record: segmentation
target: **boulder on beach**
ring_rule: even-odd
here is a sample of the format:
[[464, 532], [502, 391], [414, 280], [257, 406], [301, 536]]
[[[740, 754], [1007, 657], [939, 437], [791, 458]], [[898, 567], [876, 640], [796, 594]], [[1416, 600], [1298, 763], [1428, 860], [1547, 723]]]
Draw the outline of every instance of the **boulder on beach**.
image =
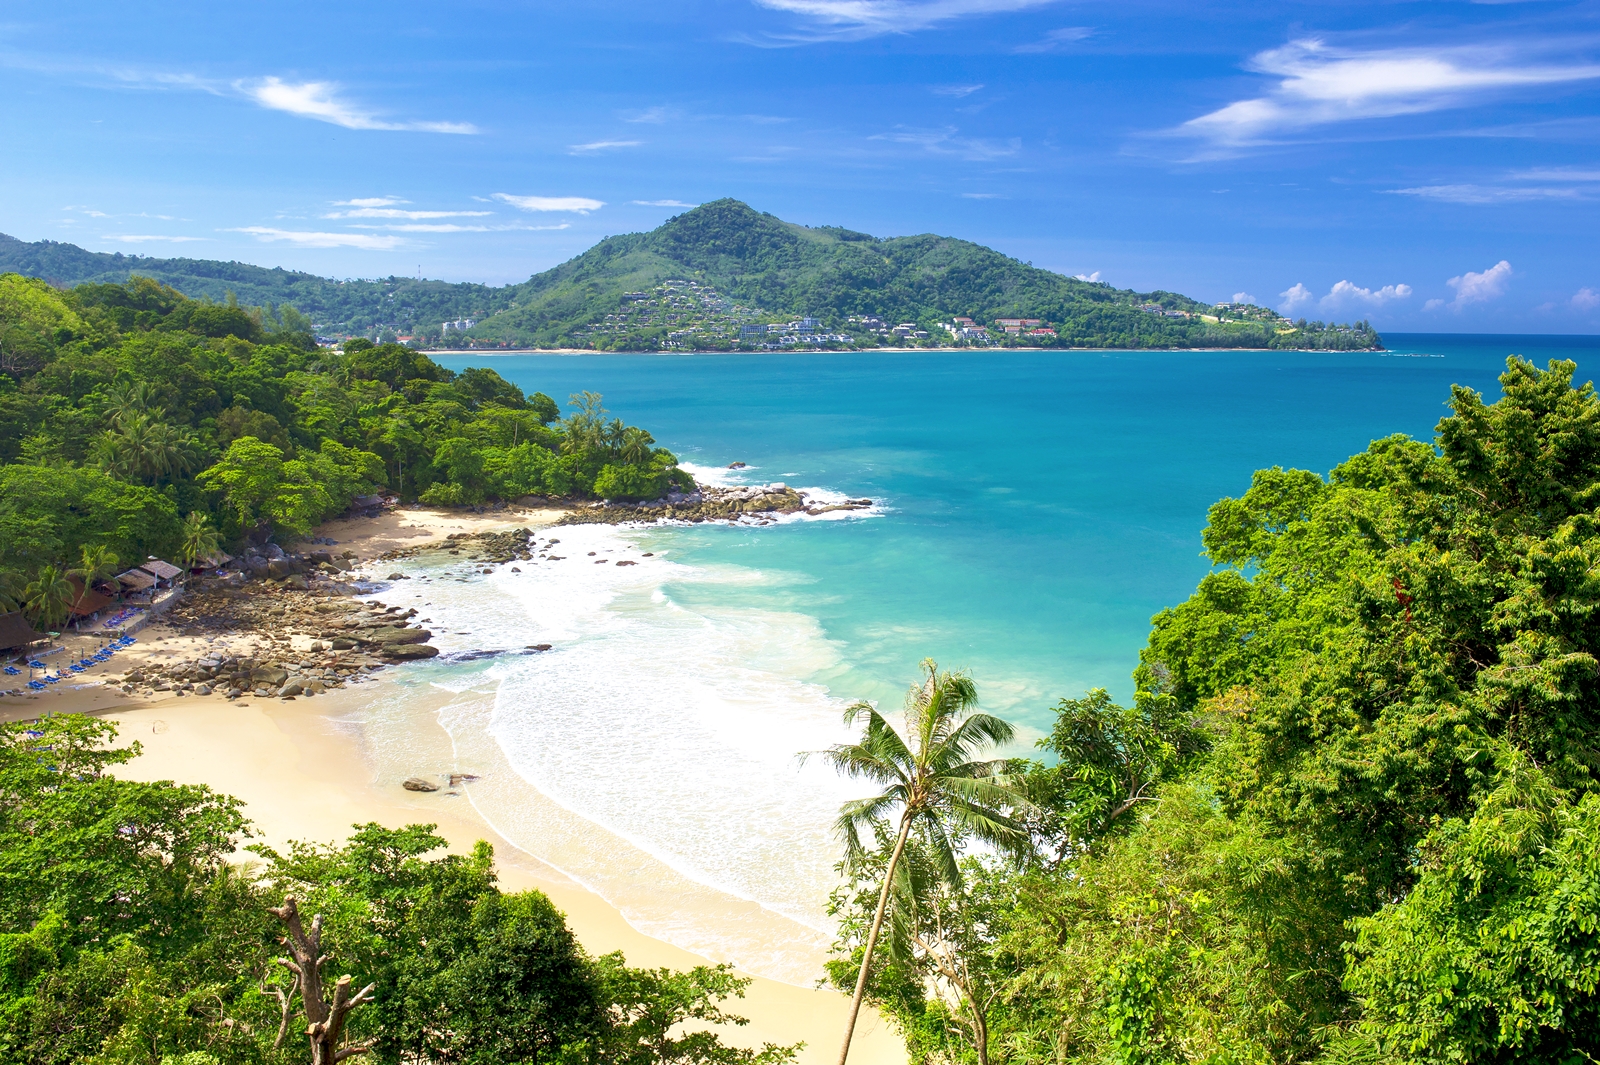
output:
[[410, 777], [401, 784], [404, 789], [417, 792], [434, 792], [439, 790], [439, 785], [426, 779], [418, 777]]
[[427, 644], [386, 645], [380, 652], [383, 658], [394, 661], [400, 661], [422, 659], [434, 657], [440, 653], [437, 648]]

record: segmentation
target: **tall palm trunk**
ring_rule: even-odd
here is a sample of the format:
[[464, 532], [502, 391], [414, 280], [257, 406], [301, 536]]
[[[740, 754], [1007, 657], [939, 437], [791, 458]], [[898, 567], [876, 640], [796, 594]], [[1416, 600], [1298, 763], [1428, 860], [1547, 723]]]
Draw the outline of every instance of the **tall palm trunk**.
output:
[[897, 840], [884, 876], [884, 881], [874, 918], [866, 944], [849, 1014], [838, 1065], [846, 1065], [847, 1059], [860, 1006], [862, 1002], [872, 959], [885, 914], [894, 874], [907, 840], [914, 812], [909, 808], [903, 813]]

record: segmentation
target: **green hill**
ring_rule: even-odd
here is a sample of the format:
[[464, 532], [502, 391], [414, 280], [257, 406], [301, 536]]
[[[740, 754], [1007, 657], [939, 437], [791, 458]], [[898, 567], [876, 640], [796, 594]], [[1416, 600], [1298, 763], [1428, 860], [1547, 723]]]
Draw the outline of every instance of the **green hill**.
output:
[[193, 298], [224, 301], [231, 291], [243, 305], [272, 307], [288, 303], [311, 318], [321, 332], [343, 335], [369, 335], [388, 332], [407, 334], [431, 328], [437, 334], [441, 322], [468, 317], [482, 318], [510, 305], [510, 289], [481, 285], [395, 277], [373, 280], [335, 280], [307, 273], [240, 263], [184, 258], [164, 259], [87, 251], [74, 245], [51, 241], [25, 242], [0, 233], [0, 271], [41, 278], [64, 288], [86, 283], [123, 283], [132, 275], [151, 277]]
[[[1135, 292], [1045, 271], [973, 242], [927, 234], [885, 239], [833, 226], [806, 228], [724, 198], [683, 213], [650, 232], [609, 237], [577, 257], [514, 286], [496, 287], [397, 278], [341, 281], [233, 262], [148, 258], [88, 252], [69, 244], [23, 242], [0, 235], [0, 271], [12, 270], [66, 285], [147, 275], [194, 297], [223, 300], [230, 291], [245, 305], [293, 304], [327, 334], [409, 333], [446, 346], [491, 345], [575, 346], [603, 350], [716, 349], [795, 346], [864, 347], [888, 344], [949, 344], [954, 336], [940, 326], [964, 315], [990, 330], [960, 343], [1102, 347], [1280, 347], [1352, 350], [1382, 346], [1369, 324], [1290, 323], [1266, 308], [1232, 305], [1221, 309], [1167, 291]], [[1039, 319], [1037, 335], [1008, 336], [995, 324], [1000, 318]], [[441, 333], [441, 323], [469, 317], [479, 320], [470, 332]]]
[[[1042, 270], [972, 242], [928, 234], [886, 239], [836, 227], [808, 227], [788, 223], [730, 198], [699, 206], [649, 232], [607, 238], [587, 252], [518, 286], [513, 306], [480, 323], [471, 335], [484, 341], [637, 349], [675, 346], [716, 347], [736, 344], [734, 325], [782, 315], [815, 317], [821, 330], [846, 332], [858, 343], [902, 342], [873, 333], [851, 318], [877, 317], [889, 324], [912, 323], [932, 335], [925, 343], [950, 342], [938, 324], [960, 314], [992, 327], [998, 317], [1037, 318], [1060, 334], [1006, 342], [1118, 347], [1253, 346], [1361, 349], [1379, 346], [1379, 337], [1364, 323], [1342, 328], [1309, 323], [1296, 329], [1265, 308], [1235, 308], [1219, 316], [1217, 309], [1176, 293], [1122, 290]], [[640, 313], [640, 303], [655, 307], [655, 313]]]

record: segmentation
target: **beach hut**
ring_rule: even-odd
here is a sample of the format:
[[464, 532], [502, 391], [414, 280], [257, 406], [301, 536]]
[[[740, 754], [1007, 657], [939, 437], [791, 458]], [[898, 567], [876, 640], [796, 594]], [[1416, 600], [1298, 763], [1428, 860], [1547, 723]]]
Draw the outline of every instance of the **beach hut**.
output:
[[33, 630], [20, 612], [0, 613], [0, 651], [10, 651], [23, 648], [35, 642], [45, 639], [43, 635]]
[[148, 591], [156, 586], [157, 580], [155, 576], [139, 568], [134, 568], [118, 574], [115, 578], [125, 595]]
[[177, 578], [182, 576], [184, 571], [168, 562], [152, 558], [138, 567], [155, 577], [160, 584], [169, 585]]
[[70, 577], [69, 582], [73, 591], [73, 599], [69, 607], [69, 616], [75, 621], [92, 617], [111, 605], [113, 599], [91, 587], [86, 587], [78, 577]]
[[233, 560], [232, 556], [220, 551], [211, 555], [195, 559], [191, 568], [191, 573], [201, 573], [219, 570]]

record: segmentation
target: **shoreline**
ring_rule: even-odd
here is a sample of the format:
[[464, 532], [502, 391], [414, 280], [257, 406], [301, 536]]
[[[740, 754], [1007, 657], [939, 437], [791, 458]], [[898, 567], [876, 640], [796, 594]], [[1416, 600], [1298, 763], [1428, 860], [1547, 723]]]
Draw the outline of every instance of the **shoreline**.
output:
[[[256, 841], [279, 846], [294, 838], [328, 842], [347, 838], [352, 825], [374, 820], [393, 828], [408, 823], [436, 823], [453, 851], [467, 851], [478, 838], [492, 842], [504, 890], [540, 889], [564, 912], [578, 940], [594, 955], [622, 949], [633, 966], [688, 968], [713, 959], [642, 932], [625, 914], [625, 908], [507, 839], [466, 781], [456, 788], [444, 783], [452, 773], [491, 771], [505, 785], [510, 763], [489, 764], [497, 750], [493, 739], [481, 736], [477, 751], [462, 749], [442, 716], [494, 701], [479, 692], [449, 693], [412, 669], [386, 669], [350, 686], [296, 698], [159, 692], [139, 697], [100, 682], [110, 673], [221, 652], [263, 653], [310, 639], [254, 630], [210, 636], [186, 635], [164, 620], [148, 624], [134, 645], [86, 675], [78, 687], [0, 701], [0, 720], [32, 719], [48, 713], [88, 712], [117, 721], [121, 743], [140, 742], [143, 755], [117, 771], [128, 778], [202, 784], [244, 800]], [[803, 1042], [802, 1065], [825, 1065], [833, 1059], [849, 1001], [845, 995], [755, 975], [744, 999], [724, 1004], [750, 1024], [721, 1031], [727, 1042], [742, 1046]], [[357, 552], [369, 571], [382, 554], [523, 526], [549, 529], [566, 510], [510, 508], [485, 514], [405, 510], [329, 523], [315, 532]], [[741, 923], [757, 907], [691, 881], [670, 882], [642, 855], [633, 879], [700, 921]], [[875, 1010], [866, 1010], [860, 1021], [852, 1056], [863, 1065], [903, 1065], [906, 1053], [898, 1036]], [[566, 812], [564, 852], [583, 861], [614, 857], [615, 842], [604, 830]], [[417, 772], [430, 773], [440, 786], [437, 792], [408, 792], [400, 782]], [[398, 729], [409, 740], [403, 753], [381, 751]], [[518, 778], [523, 802], [548, 799]], [[401, 721], [379, 722], [396, 707], [408, 707]]]
[[677, 350], [602, 351], [584, 348], [448, 349], [416, 348], [428, 356], [461, 356], [504, 357], [533, 355], [572, 356], [610, 356], [643, 355], [675, 356], [690, 355], [740, 355], [751, 356], [805, 353], [826, 354], [911, 353], [962, 353], [977, 354], [1015, 352], [1110, 353], [1146, 352], [1189, 353], [1243, 352], [1287, 352], [1309, 354], [1384, 354], [1391, 350], [1386, 348], [1338, 349], [1237, 347], [1153, 347], [1149, 348], [1030, 346], [1015, 345], [999, 347], [959, 347], [955, 346], [850, 348], [831, 349], [804, 347], [773, 351]]

